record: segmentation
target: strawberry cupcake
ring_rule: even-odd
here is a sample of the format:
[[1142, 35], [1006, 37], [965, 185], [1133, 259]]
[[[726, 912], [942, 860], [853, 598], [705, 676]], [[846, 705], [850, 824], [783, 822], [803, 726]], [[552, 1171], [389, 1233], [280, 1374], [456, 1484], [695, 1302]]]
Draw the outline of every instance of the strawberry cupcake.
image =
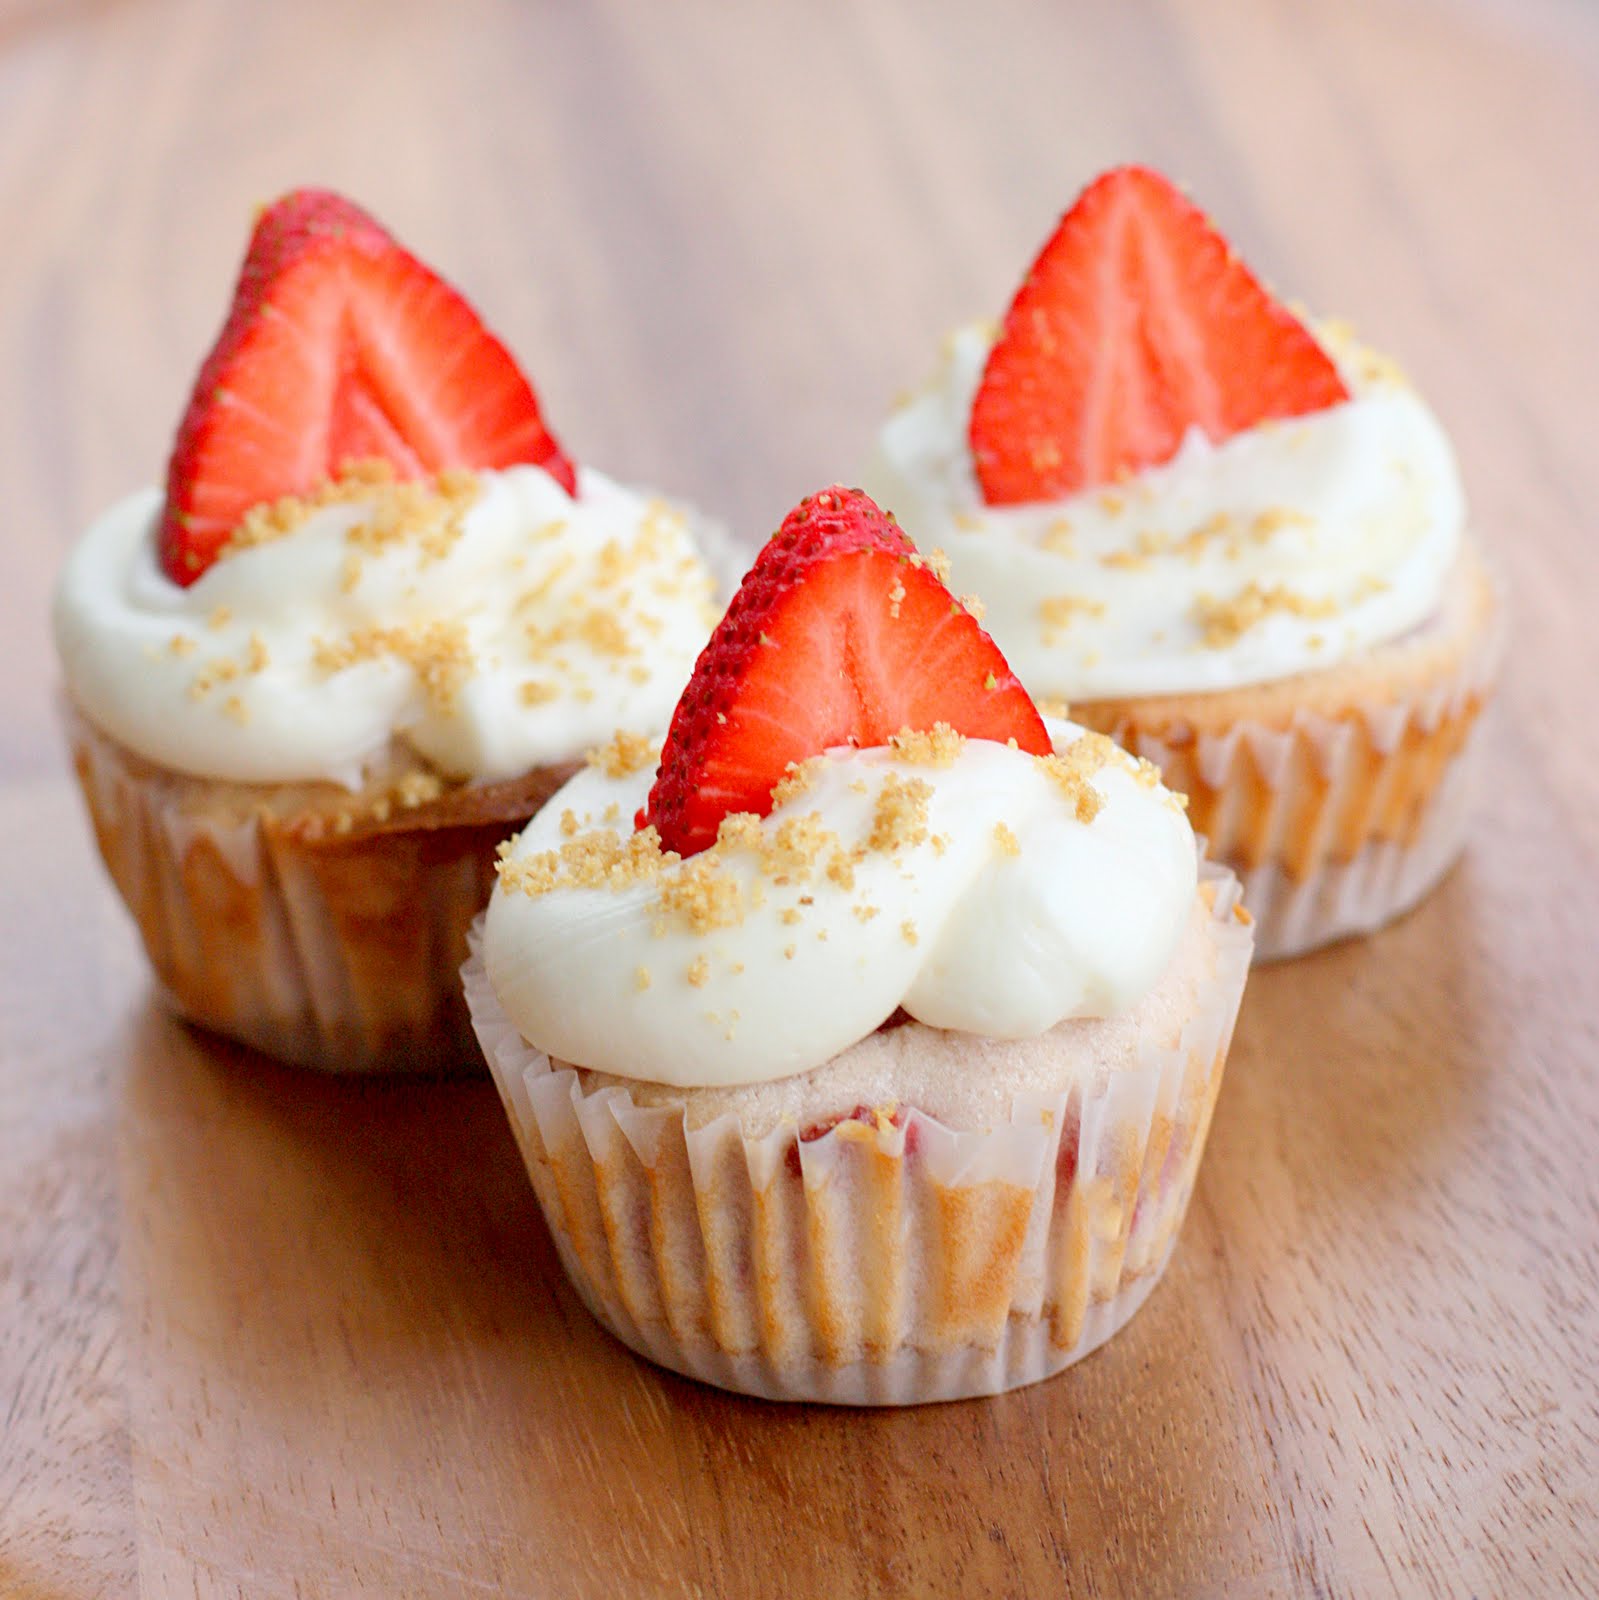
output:
[[946, 552], [954, 585], [982, 596], [989, 628], [1033, 693], [1070, 702], [1073, 716], [1160, 765], [1169, 785], [1189, 796], [1193, 826], [1241, 876], [1264, 956], [1282, 956], [1377, 927], [1417, 902], [1463, 848], [1481, 716], [1497, 674], [1501, 605], [1468, 521], [1455, 456], [1434, 414], [1394, 365], [1331, 324], [1308, 328], [1265, 291], [1200, 211], [1156, 172], [1123, 167], [1090, 184], [1044, 247], [1000, 327], [965, 327], [948, 340], [938, 373], [884, 425], [866, 483], [929, 547]]
[[635, 746], [579, 773], [506, 849], [465, 980], [473, 1017], [569, 1277], [598, 1320], [643, 1356], [718, 1386], [771, 1398], [897, 1405], [993, 1393], [1056, 1373], [1112, 1335], [1150, 1293], [1173, 1247], [1198, 1166], [1249, 961], [1252, 934], [1229, 874], [1203, 865], [1179, 798], [1103, 735], [1041, 716], [992, 641], [870, 499], [836, 487], [803, 502], [764, 548], [700, 659], [660, 752]]
[[477, 1062], [456, 979], [469, 923], [488, 899], [496, 845], [525, 822], [617, 727], [664, 728], [713, 620], [711, 580], [682, 513], [569, 461], [545, 426], [527, 378], [464, 300], [361, 210], [329, 192], [296, 191], [260, 215], [221, 337], [201, 368], [162, 489], [140, 490], [111, 508], [73, 550], [58, 584], [53, 617], [74, 759], [96, 838], [162, 983], [184, 1016], [289, 1061], [342, 1070], [454, 1070]]

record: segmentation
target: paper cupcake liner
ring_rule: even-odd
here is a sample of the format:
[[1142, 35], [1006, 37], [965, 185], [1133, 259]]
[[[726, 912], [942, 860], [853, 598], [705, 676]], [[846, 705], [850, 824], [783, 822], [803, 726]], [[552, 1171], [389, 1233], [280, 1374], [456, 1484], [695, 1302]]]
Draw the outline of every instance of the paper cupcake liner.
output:
[[76, 769], [102, 857], [141, 933], [148, 957], [173, 1008], [190, 1020], [294, 1064], [346, 1072], [475, 1073], [482, 1068], [457, 980], [470, 923], [486, 904], [494, 881], [495, 847], [533, 811], [442, 826], [392, 826], [346, 838], [309, 836], [291, 820], [195, 806], [196, 783], [180, 782], [134, 757], [69, 706], [64, 709]]
[[1145, 1300], [1168, 1260], [1193, 1187], [1248, 966], [1252, 939], [1231, 874], [1207, 866], [1203, 888], [1213, 912], [1215, 967], [1177, 1039], [1141, 1038], [1132, 1062], [1083, 1074], [1055, 1095], [1018, 1097], [1007, 1125], [973, 1132], [950, 1128], [917, 1110], [847, 1117], [818, 1137], [801, 1138], [792, 1124], [749, 1137], [732, 1112], [693, 1130], [681, 1108], [641, 1107], [618, 1086], [585, 1093], [578, 1074], [529, 1047], [505, 1016], [488, 982], [475, 935], [463, 976], [469, 1008], [566, 1272], [596, 1319], [639, 1354], [690, 1377], [758, 1397], [865, 1405], [907, 1404], [995, 1393], [1051, 1376], [1105, 1342]]
[[1245, 904], [1256, 920], [1256, 959], [1291, 957], [1338, 939], [1375, 930], [1415, 905], [1453, 865], [1466, 841], [1486, 708], [1496, 676], [1502, 635], [1496, 619], [1454, 661], [1413, 691], [1383, 698], [1354, 698], [1334, 714], [1297, 710], [1287, 726], [1242, 718], [1220, 732], [1142, 723], [1136, 705], [1099, 719], [1091, 702], [1073, 707], [1073, 714], [1161, 768], [1166, 785], [1188, 795], [1190, 823], [1208, 839], [1210, 854], [1240, 875]]

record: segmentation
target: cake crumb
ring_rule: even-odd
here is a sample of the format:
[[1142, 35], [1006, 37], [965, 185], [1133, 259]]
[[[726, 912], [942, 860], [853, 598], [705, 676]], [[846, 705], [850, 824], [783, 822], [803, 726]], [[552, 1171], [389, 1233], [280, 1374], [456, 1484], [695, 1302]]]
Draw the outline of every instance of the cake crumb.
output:
[[444, 791], [444, 783], [435, 773], [421, 771], [414, 771], [404, 775], [395, 786], [394, 796], [405, 809], [414, 809], [438, 799]]
[[1013, 857], [1020, 855], [1020, 843], [1014, 832], [1004, 821], [996, 822], [993, 832], [996, 844], [1002, 855]]
[[913, 946], [917, 945], [919, 936], [914, 921], [906, 918], [901, 924], [900, 929], [901, 937], [908, 945]]
[[697, 988], [702, 988], [708, 984], [710, 977], [709, 962], [705, 956], [700, 955], [691, 962], [685, 974], [687, 980], [690, 985]]
[[519, 685], [518, 698], [523, 706], [532, 707], [550, 702], [559, 697], [559, 689], [553, 685], [533, 680], [526, 680]]
[[634, 975], [634, 987], [636, 991], [642, 992], [650, 988], [652, 980], [650, 969], [642, 964], [635, 968]]

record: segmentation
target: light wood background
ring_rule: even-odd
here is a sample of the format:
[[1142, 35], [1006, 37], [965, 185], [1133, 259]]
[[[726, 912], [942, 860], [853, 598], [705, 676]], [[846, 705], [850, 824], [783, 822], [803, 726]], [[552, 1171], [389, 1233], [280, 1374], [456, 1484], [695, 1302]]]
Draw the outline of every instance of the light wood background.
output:
[[[0, 0], [0, 661], [0, 1594], [12, 1598], [824, 1595], [1337, 1596], [1599, 1594], [1599, 527], [1599, 11], [1573, 0], [927, 4], [658, 4]], [[1471, 857], [1427, 907], [1391, 932], [1254, 978], [1195, 1204], [1168, 1281], [1107, 1350], [1052, 1384], [999, 1400], [887, 1415], [762, 1407], [658, 1374], [606, 1339], [565, 1288], [489, 1086], [356, 1086], [293, 1075], [183, 1031], [154, 1005], [134, 939], [93, 858], [52, 724], [48, 584], [70, 540], [99, 506], [159, 472], [193, 367], [217, 326], [253, 204], [298, 181], [344, 186], [468, 289], [527, 362], [560, 436], [579, 457], [703, 502], [758, 538], [801, 493], [855, 469], [890, 396], [921, 373], [948, 324], [1000, 309], [1057, 212], [1098, 167], [1148, 159], [1184, 178], [1271, 278], [1404, 358], [1458, 441], [1478, 518], [1509, 570], [1520, 624]]]

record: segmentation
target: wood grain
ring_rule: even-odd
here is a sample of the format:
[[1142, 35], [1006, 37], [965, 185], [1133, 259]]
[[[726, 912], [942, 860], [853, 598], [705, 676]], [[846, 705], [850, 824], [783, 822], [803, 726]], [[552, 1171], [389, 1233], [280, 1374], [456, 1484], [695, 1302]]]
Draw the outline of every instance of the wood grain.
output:
[[[10, 522], [0, 556], [0, 1464], [0, 1594], [23, 1597], [1046, 1594], [1101, 1596], [1577, 1595], [1599, 1593], [1599, 741], [1596, 736], [1594, 291], [1599, 241], [1599, 17], [1573, 0], [1111, 4], [636, 5], [204, 0], [4, 0], [0, 18], [0, 467]], [[1478, 516], [1509, 574], [1521, 626], [1495, 731], [1493, 779], [1468, 862], [1422, 910], [1387, 934], [1254, 977], [1194, 1207], [1168, 1280], [1122, 1336], [1059, 1381], [1004, 1399], [885, 1416], [763, 1406], [702, 1389], [642, 1365], [595, 1329], [564, 1283], [488, 1086], [329, 1084], [274, 1068], [182, 1029], [155, 1004], [131, 933], [96, 866], [52, 725], [48, 585], [68, 543], [98, 506], [158, 471], [195, 361], [215, 327], [252, 203], [313, 177], [353, 191], [468, 288], [531, 367], [553, 422], [580, 457], [701, 501], [758, 538], [802, 491], [853, 471], [891, 394], [920, 374], [946, 325], [1000, 307], [1051, 218], [1092, 170], [1131, 157], [1180, 173], [1269, 276], [1403, 356], [1456, 437]]]

